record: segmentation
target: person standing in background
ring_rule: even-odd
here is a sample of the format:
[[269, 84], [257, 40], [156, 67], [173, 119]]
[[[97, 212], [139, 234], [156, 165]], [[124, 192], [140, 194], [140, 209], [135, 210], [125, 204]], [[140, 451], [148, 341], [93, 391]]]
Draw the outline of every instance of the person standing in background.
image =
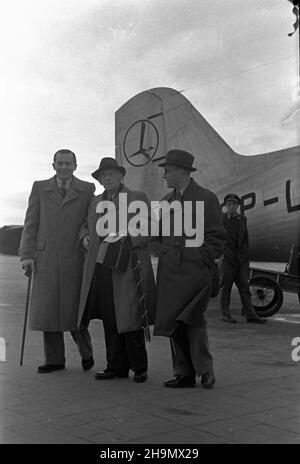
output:
[[246, 217], [238, 213], [237, 210], [240, 204], [240, 199], [237, 194], [230, 193], [225, 196], [224, 201], [227, 212], [222, 214], [223, 225], [226, 231], [226, 241], [221, 262], [222, 273], [221, 286], [221, 293], [220, 300], [222, 320], [229, 323], [235, 323], [238, 321], [230, 315], [230, 299], [233, 283], [235, 283], [238, 289], [243, 306], [242, 314], [246, 316], [248, 323], [265, 323], [266, 321], [257, 315], [252, 305], [248, 279], [249, 279], [249, 241]]

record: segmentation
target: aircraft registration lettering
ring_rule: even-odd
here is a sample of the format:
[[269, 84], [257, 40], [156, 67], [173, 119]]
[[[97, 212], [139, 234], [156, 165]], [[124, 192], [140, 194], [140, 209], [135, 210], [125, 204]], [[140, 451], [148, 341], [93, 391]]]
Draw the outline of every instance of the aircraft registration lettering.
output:
[[[255, 206], [256, 202], [256, 196], [255, 192], [250, 192], [252, 193], [245, 194], [241, 196], [241, 212], [243, 215], [244, 211], [251, 209]], [[249, 200], [250, 200], [250, 202], [246, 202]]]
[[[241, 196], [241, 212], [242, 214], [247, 210], [253, 209], [256, 204], [256, 192], [251, 192]], [[285, 194], [286, 200], [287, 212], [290, 213], [300, 210], [300, 203], [292, 205], [291, 190], [291, 180], [286, 180]], [[279, 202], [279, 197], [277, 196], [263, 201], [264, 206], [268, 206]]]
[[286, 183], [286, 201], [287, 209], [288, 213], [298, 211], [296, 210], [300, 210], [300, 204], [292, 205], [291, 196], [291, 180], [288, 180]]
[[279, 202], [279, 198], [277, 197], [273, 197], [275, 198], [271, 198], [267, 200], [264, 200], [264, 206], [266, 206]]

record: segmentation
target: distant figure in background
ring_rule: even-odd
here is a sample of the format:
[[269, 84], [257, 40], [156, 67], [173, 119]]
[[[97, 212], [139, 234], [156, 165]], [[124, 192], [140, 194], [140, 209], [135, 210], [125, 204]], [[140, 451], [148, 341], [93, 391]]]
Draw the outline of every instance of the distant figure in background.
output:
[[23, 269], [28, 272], [34, 271], [29, 322], [30, 329], [43, 332], [44, 344], [45, 364], [37, 368], [39, 373], [47, 373], [65, 368], [65, 352], [63, 332], [70, 331], [72, 336], [78, 347], [82, 360], [82, 366], [83, 370], [91, 369], [94, 364], [91, 341], [88, 330], [82, 326], [78, 331], [77, 324], [79, 299], [84, 257], [84, 253], [79, 244], [79, 231], [87, 215], [88, 207], [93, 196], [95, 188], [94, 184], [80, 180], [73, 175], [77, 165], [75, 154], [71, 150], [61, 149], [55, 153], [52, 167], [57, 173], [51, 179], [34, 182], [30, 196], [20, 245], [19, 254]]
[[238, 322], [230, 315], [230, 299], [233, 283], [235, 283], [238, 289], [243, 306], [243, 310], [242, 314], [246, 316], [249, 323], [264, 323], [266, 321], [257, 315], [252, 305], [248, 282], [249, 276], [249, 243], [246, 217], [238, 213], [237, 210], [241, 202], [238, 195], [231, 193], [225, 196], [224, 201], [227, 212], [222, 214], [223, 223], [226, 233], [226, 241], [221, 262], [222, 275], [221, 284], [221, 299], [220, 297], [222, 319], [224, 322], [233, 323]]

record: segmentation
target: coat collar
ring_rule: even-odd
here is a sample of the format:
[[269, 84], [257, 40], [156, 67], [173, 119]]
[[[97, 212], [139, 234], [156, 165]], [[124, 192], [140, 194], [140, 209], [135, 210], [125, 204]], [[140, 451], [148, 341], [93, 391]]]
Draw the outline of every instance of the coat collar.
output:
[[[131, 190], [128, 188], [123, 184], [122, 185], [118, 193], [113, 199], [112, 201], [116, 204], [117, 207], [118, 203], [118, 197], [119, 193], [126, 193], [129, 195], [131, 194]], [[105, 190], [104, 192], [94, 198], [97, 200], [97, 202], [107, 200], [105, 193]]]
[[191, 178], [189, 183], [185, 189], [182, 196], [183, 200], [190, 200], [194, 199], [195, 192], [199, 187], [197, 183], [195, 182], [193, 178]]
[[58, 205], [62, 206], [76, 198], [80, 196], [80, 194], [83, 190], [82, 184], [80, 180], [74, 176], [73, 177], [71, 185], [69, 190], [66, 196], [62, 201], [62, 197], [56, 181], [56, 176], [54, 176], [48, 180], [46, 184], [45, 189], [50, 199], [54, 201]]
[[[233, 217], [236, 217], [238, 221], [242, 221], [244, 220], [244, 216], [239, 213], [238, 213]], [[231, 220], [230, 219], [230, 216], [228, 212], [223, 212], [222, 215], [223, 213], [223, 218], [227, 221]]]
[[[195, 182], [193, 178], [191, 178], [189, 183], [185, 189], [182, 195], [182, 199], [185, 201], [192, 200], [194, 200], [195, 196], [195, 192], [199, 189], [199, 185]], [[172, 199], [174, 194], [174, 190], [173, 190], [166, 195], [168, 196], [164, 198], [169, 202], [173, 200]]]
[[[99, 202], [107, 200], [105, 193], [105, 192], [102, 193], [94, 197], [91, 204], [92, 214], [95, 215], [96, 215], [96, 209], [97, 205]], [[119, 192], [120, 193], [127, 193], [128, 196], [127, 199], [128, 203], [130, 201], [129, 196], [131, 195], [132, 191], [123, 184]], [[116, 195], [113, 200], [112, 200], [115, 205], [116, 209], [119, 209], [119, 206], [118, 195]]]

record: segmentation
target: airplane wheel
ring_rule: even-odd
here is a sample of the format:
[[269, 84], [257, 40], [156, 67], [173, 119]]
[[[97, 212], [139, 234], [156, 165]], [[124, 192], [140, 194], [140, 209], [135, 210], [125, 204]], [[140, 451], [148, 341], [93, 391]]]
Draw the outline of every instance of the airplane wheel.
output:
[[261, 276], [256, 276], [249, 280], [249, 287], [251, 295], [252, 300], [252, 304], [259, 316], [266, 317], [272, 316], [274, 314], [281, 308], [283, 301], [283, 293], [281, 289], [276, 282], [271, 279], [267, 277]]

